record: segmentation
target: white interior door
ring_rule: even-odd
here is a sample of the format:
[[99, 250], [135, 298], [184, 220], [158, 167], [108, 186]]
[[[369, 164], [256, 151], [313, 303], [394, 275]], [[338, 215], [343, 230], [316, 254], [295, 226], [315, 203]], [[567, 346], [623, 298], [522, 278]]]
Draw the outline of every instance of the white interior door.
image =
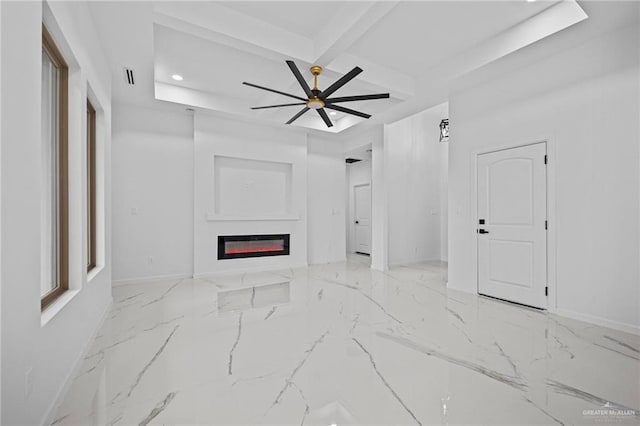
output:
[[478, 155], [477, 205], [478, 209], [477, 243], [478, 249], [478, 293], [543, 309], [547, 308], [547, 295], [546, 192], [546, 143], [532, 145]]
[[369, 184], [360, 185], [354, 186], [354, 215], [355, 243], [355, 251], [359, 253], [370, 254], [371, 234], [371, 188]]

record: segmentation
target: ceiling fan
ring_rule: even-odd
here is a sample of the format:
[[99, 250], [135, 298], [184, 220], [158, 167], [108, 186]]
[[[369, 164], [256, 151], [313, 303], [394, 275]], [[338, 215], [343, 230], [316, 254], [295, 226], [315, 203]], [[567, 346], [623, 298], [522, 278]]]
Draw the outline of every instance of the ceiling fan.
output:
[[243, 82], [244, 85], [250, 86], [296, 99], [302, 102], [266, 106], [252, 107], [253, 110], [283, 107], [289, 106], [304, 105], [304, 108], [291, 118], [286, 124], [290, 124], [307, 112], [310, 108], [316, 110], [327, 126], [332, 128], [333, 124], [324, 109], [326, 108], [369, 119], [371, 115], [337, 105], [336, 103], [357, 101], [389, 98], [389, 93], [336, 97], [329, 97], [340, 88], [362, 72], [363, 70], [357, 66], [324, 90], [319, 90], [317, 86], [317, 79], [322, 71], [322, 67], [315, 65], [309, 69], [314, 77], [314, 86], [312, 90], [303, 77], [295, 63], [289, 59], [286, 62], [306, 95], [306, 98], [246, 82]]

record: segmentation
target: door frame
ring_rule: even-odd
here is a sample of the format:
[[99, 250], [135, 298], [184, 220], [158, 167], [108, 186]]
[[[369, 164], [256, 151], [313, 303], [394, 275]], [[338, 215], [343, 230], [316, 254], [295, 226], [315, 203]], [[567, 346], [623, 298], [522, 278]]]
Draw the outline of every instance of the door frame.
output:
[[556, 224], [556, 145], [552, 137], [541, 137], [539, 138], [532, 138], [527, 141], [499, 144], [476, 149], [470, 153], [470, 202], [472, 222], [469, 227], [469, 232], [473, 233], [473, 244], [471, 245], [472, 267], [475, 272], [476, 286], [476, 294], [479, 294], [478, 237], [477, 231], [478, 225], [478, 208], [477, 204], [478, 190], [478, 159], [480, 155], [543, 143], [546, 143], [547, 161], [546, 179], [547, 215], [548, 226], [547, 233], [547, 277], [548, 295], [546, 312], [557, 313], [557, 299]]
[[370, 199], [369, 220], [369, 256], [371, 256], [372, 246], [372, 236], [373, 232], [372, 225], [372, 216], [373, 206], [372, 197], [373, 195], [371, 182], [366, 182], [364, 183], [356, 184], [352, 186], [353, 210], [350, 225], [353, 230], [353, 237], [354, 249], [353, 253], [360, 253], [356, 250], [357, 246], [357, 233], [355, 223], [357, 210], [356, 195], [356, 189], [362, 187], [369, 186]]

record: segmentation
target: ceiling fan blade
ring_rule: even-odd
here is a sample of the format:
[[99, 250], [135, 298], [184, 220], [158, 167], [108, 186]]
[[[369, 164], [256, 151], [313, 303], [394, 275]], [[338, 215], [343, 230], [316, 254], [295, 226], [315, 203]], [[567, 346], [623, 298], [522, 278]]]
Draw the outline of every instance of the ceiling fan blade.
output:
[[309, 86], [303, 77], [295, 63], [291, 60], [287, 60], [286, 62], [308, 98], [313, 98], [314, 96]]
[[325, 108], [331, 109], [345, 113], [365, 118], [369, 119], [371, 115], [340, 106], [331, 104], [325, 104]]
[[318, 113], [328, 127], [332, 127], [333, 125], [327, 114], [324, 110], [325, 109], [321, 108], [317, 110]]
[[309, 108], [305, 106], [304, 108], [288, 121], [287, 120], [286, 124], [290, 124], [292, 123], [309, 110]]
[[331, 85], [326, 89], [318, 96], [325, 99], [344, 85], [354, 78], [364, 70], [356, 66], [350, 71]]
[[243, 84], [252, 87], [258, 88], [264, 90], [282, 95], [286, 96], [305, 102], [309, 99], [304, 99], [304, 98], [273, 89], [268, 88], [250, 83], [246, 82], [241, 83]]
[[274, 105], [267, 106], [251, 107], [252, 110], [264, 109], [281, 107], [294, 106], [304, 105], [307, 103], [303, 102], [298, 102], [300, 103], [293, 103]]
[[381, 99], [385, 99], [390, 97], [389, 93], [383, 93], [379, 94], [359, 95], [354, 96], [350, 96], [340, 97], [325, 99], [325, 103], [349, 102], [354, 101], [370, 100]]

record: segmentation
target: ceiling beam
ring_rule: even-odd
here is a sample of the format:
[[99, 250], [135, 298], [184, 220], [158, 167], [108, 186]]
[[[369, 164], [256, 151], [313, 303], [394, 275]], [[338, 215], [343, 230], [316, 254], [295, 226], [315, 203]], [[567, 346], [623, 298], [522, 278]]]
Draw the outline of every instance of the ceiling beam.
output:
[[588, 18], [586, 13], [575, 0], [567, 0], [557, 3], [523, 22], [509, 28], [493, 37], [484, 41], [470, 49], [457, 55], [442, 65], [426, 71], [424, 77], [424, 81], [416, 92], [416, 96], [381, 113], [374, 116], [356, 129], [351, 128], [340, 134], [346, 140], [355, 133], [377, 125], [393, 122], [421, 111], [448, 101], [450, 96], [449, 87], [451, 82], [470, 72], [478, 69], [509, 54], [563, 30]]
[[484, 41], [470, 49], [455, 56], [443, 64], [428, 71], [429, 78], [435, 80], [452, 80], [456, 77], [476, 69], [565, 29], [588, 18], [586, 13], [575, 0], [563, 0], [522, 22], [515, 25]]
[[342, 54], [358, 40], [362, 37], [378, 22], [397, 6], [399, 2], [395, 1], [369, 3], [361, 2], [349, 2], [344, 4], [341, 8], [339, 12], [331, 22], [321, 28], [319, 32], [314, 38], [314, 58], [316, 63], [325, 64], [329, 64]]
[[181, 2], [159, 2], [154, 9], [154, 21], [165, 26], [178, 30], [247, 52], [271, 59], [277, 59], [293, 57], [307, 61], [312, 60], [313, 44], [308, 38], [292, 33], [274, 25], [260, 20], [226, 7], [216, 2], [191, 2], [187, 8]]

